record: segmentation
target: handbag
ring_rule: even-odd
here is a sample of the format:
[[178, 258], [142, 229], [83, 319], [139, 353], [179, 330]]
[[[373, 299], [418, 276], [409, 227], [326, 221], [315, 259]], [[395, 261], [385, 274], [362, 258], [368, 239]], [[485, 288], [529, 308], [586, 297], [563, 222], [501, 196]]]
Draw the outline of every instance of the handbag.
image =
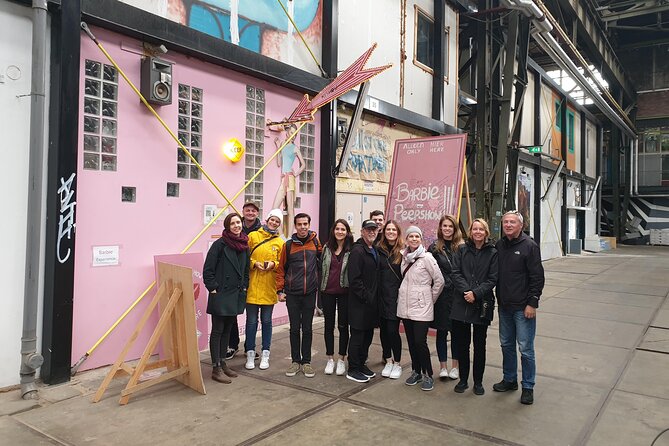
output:
[[492, 322], [494, 315], [494, 306], [495, 308], [494, 300], [487, 300], [483, 299], [480, 306], [480, 318], [487, 321]]

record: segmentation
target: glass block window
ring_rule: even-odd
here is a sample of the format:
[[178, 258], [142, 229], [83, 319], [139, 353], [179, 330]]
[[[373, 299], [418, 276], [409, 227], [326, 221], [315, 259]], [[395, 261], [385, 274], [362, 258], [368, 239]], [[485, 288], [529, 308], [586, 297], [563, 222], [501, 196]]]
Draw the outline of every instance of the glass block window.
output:
[[315, 124], [308, 123], [301, 129], [299, 137], [300, 149], [302, 155], [305, 163], [305, 170], [300, 174], [299, 189], [299, 193], [314, 193], [314, 168], [315, 140]]
[[[246, 115], [245, 138], [245, 182], [253, 177], [264, 164], [265, 110], [265, 90], [248, 85], [246, 87]], [[245, 202], [253, 201], [259, 204], [262, 216], [263, 200], [263, 173], [260, 173], [250, 185], [245, 190]]]
[[113, 66], [86, 59], [85, 64], [85, 80], [83, 119], [83, 145], [84, 169], [90, 170], [117, 171], [117, 136], [118, 118], [117, 114], [118, 98], [118, 73]]
[[[178, 139], [189, 151], [198, 164], [202, 165], [202, 138], [203, 116], [203, 91], [202, 89], [183, 84], [178, 84]], [[193, 161], [177, 146], [177, 177], [187, 179], [201, 179], [201, 172]]]

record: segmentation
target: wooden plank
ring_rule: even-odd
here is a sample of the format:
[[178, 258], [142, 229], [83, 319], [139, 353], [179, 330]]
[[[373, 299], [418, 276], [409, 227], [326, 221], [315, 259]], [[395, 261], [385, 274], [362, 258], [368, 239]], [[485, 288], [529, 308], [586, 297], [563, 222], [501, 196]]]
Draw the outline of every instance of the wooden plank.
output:
[[125, 361], [125, 357], [136, 340], [139, 334], [150, 317], [158, 302], [166, 292], [165, 286], [161, 284], [155, 297], [153, 298], [126, 344], [118, 358], [101, 384], [93, 398], [92, 402], [99, 402], [118, 370], [122, 369], [122, 365]]
[[132, 386], [133, 387], [126, 387], [121, 393], [122, 397], [129, 397], [133, 393], [150, 387], [155, 385], [175, 378], [181, 375], [188, 373], [187, 367], [183, 367], [169, 372], [164, 373], [158, 377], [154, 378]]
[[[161, 315], [155, 330], [154, 330], [136, 367], [134, 373], [131, 377], [126, 387], [126, 389], [136, 385], [146, 366], [147, 362], [161, 337], [163, 330], [172, 316], [172, 313], [182, 294], [179, 289], [174, 289], [169, 300], [168, 304]], [[127, 404], [128, 400], [127, 395], [120, 398], [120, 404]]]

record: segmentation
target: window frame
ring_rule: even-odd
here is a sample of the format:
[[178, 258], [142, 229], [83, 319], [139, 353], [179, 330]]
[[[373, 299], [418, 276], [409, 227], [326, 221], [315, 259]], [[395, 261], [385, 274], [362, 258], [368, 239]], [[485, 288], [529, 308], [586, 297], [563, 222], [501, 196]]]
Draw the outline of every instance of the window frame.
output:
[[[424, 71], [434, 76], [434, 68], [418, 60], [418, 25], [419, 15], [423, 16], [432, 24], [432, 31], [430, 34], [430, 38], [432, 39], [435, 21], [433, 16], [416, 4], [414, 6], [414, 21], [413, 44], [413, 64]], [[449, 82], [449, 66], [450, 68], [449, 58], [450, 54], [449, 49], [450, 27], [445, 27], [444, 30], [444, 63], [444, 82], [448, 84]], [[431, 45], [435, 45], [433, 41]]]

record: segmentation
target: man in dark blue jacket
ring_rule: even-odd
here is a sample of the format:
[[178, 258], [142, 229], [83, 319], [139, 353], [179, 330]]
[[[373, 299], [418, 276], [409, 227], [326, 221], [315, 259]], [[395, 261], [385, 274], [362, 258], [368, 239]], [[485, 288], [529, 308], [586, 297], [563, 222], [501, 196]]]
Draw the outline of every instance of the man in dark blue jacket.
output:
[[503, 237], [497, 242], [499, 273], [496, 290], [499, 307], [499, 335], [503, 358], [503, 380], [493, 386], [493, 391], [502, 392], [518, 389], [517, 376], [517, 359], [516, 342], [521, 354], [522, 378], [522, 391], [520, 403], [525, 404], [533, 404], [533, 391], [536, 373], [534, 342], [536, 330], [536, 312], [545, 282], [539, 247], [530, 237], [523, 233], [523, 217], [518, 211], [509, 211], [502, 216]]

